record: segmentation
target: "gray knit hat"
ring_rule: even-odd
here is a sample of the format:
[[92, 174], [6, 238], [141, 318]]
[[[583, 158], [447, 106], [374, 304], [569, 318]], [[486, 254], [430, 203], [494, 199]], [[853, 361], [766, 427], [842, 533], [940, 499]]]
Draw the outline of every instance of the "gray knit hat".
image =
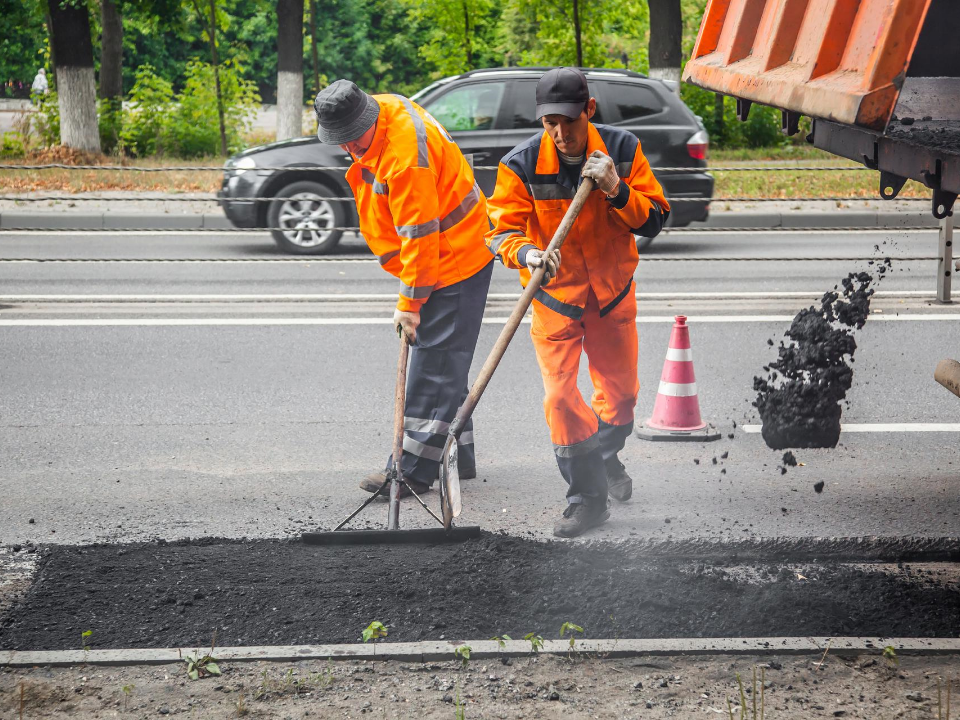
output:
[[318, 122], [318, 139], [324, 144], [343, 144], [351, 142], [362, 136], [376, 122], [379, 112], [379, 105], [374, 98], [364, 92], [354, 83], [341, 78], [324, 89], [315, 98], [314, 106]]

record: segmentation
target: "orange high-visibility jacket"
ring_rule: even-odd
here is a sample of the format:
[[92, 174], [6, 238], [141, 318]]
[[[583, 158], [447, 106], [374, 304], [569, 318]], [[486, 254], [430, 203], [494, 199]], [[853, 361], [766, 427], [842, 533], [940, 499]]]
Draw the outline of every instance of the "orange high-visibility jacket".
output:
[[[608, 200], [599, 188], [591, 193], [563, 245], [558, 275], [546, 286], [538, 290], [535, 299], [552, 310], [573, 319], [580, 319], [591, 288], [599, 301], [601, 316], [611, 311], [630, 290], [638, 259], [634, 234], [652, 237], [659, 233], [670, 211], [661, 186], [654, 176], [635, 136], [620, 129], [591, 123], [589, 127], [586, 156], [598, 149], [611, 157], [621, 178], [618, 196]], [[526, 246], [546, 249], [576, 191], [561, 170], [557, 147], [546, 132], [517, 146], [503, 158], [499, 167], [496, 189], [488, 202], [493, 229], [486, 234], [487, 245], [506, 267], [520, 269], [521, 281], [525, 287], [531, 275], [525, 265]]]
[[348, 169], [346, 177], [356, 197], [361, 233], [385, 270], [402, 280], [397, 308], [402, 311], [418, 311], [433, 291], [469, 278], [493, 260], [482, 238], [489, 227], [484, 196], [475, 181], [472, 169], [443, 127], [426, 111], [408, 99], [397, 95], [373, 95], [380, 107], [374, 139], [367, 152]]

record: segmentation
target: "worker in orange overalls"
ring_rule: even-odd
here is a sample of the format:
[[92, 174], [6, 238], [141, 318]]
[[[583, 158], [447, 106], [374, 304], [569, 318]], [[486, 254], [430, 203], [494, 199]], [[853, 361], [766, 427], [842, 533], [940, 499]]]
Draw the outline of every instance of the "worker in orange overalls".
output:
[[[634, 408], [639, 390], [637, 312], [633, 276], [639, 259], [634, 234], [652, 237], [660, 232], [669, 214], [669, 205], [634, 135], [616, 128], [589, 122], [597, 109], [582, 71], [574, 68], [557, 68], [544, 73], [536, 89], [537, 116], [545, 131], [518, 145], [501, 160], [494, 196], [488, 201], [493, 229], [486, 234], [488, 247], [506, 267], [519, 269], [522, 284], [529, 282], [531, 272], [545, 263], [547, 284], [536, 292], [531, 333], [545, 388], [544, 409], [561, 475], [568, 484], [566, 509], [554, 528], [555, 536], [575, 537], [609, 519], [607, 493], [623, 502], [632, 495], [632, 480], [617, 456], [633, 428]], [[597, 182], [566, 240], [561, 253], [545, 254], [546, 249], [584, 176]], [[587, 354], [594, 393], [589, 406], [576, 385], [582, 350]]]
[[[398, 95], [368, 95], [348, 80], [338, 80], [319, 93], [315, 101], [320, 142], [339, 145], [355, 159], [345, 175], [356, 199], [362, 235], [384, 269], [400, 279], [400, 292], [393, 319], [412, 344], [407, 380], [401, 472], [415, 493], [427, 492], [437, 478], [447, 430], [467, 392], [468, 374], [476, 344], [492, 272], [493, 257], [482, 239], [489, 226], [484, 197], [474, 179], [472, 168], [442, 126], [425, 109]], [[466, 426], [459, 439], [458, 462], [460, 478], [475, 478], [476, 471], [472, 424]], [[377, 492], [386, 480], [386, 471], [368, 476], [359, 485], [368, 492]], [[401, 486], [401, 498], [410, 494], [406, 485]]]

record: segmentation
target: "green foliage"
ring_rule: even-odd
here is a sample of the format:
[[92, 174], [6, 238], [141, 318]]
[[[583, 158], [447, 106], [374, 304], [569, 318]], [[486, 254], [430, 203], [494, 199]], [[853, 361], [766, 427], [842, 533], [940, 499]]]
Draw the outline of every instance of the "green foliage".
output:
[[187, 673], [189, 679], [194, 681], [207, 676], [219, 676], [222, 674], [215, 658], [209, 653], [201, 657], [198, 650], [193, 656], [188, 656], [183, 659], [186, 665]]
[[26, 149], [23, 137], [19, 132], [13, 131], [8, 131], [3, 133], [2, 138], [0, 138], [0, 158], [20, 158], [24, 156]]
[[[220, 144], [219, 123], [213, 67], [207, 63], [192, 60], [187, 67], [186, 80], [183, 91], [178, 95], [177, 104], [172, 113], [171, 137], [180, 157], [194, 157], [219, 153]], [[243, 79], [237, 65], [231, 61], [220, 67], [219, 74], [226, 129], [228, 152], [235, 152], [243, 148], [242, 133], [249, 128], [251, 117], [261, 100], [252, 82]]]
[[[573, 0], [559, 0], [547, 3], [536, 0], [504, 0], [499, 47], [508, 65], [576, 65], [576, 49], [573, 16]], [[584, 67], [628, 67], [642, 70], [647, 64], [647, 48], [646, 37], [649, 33], [648, 6], [646, 0], [578, 0], [578, 11], [581, 28], [581, 41]]]
[[411, 17], [421, 22], [425, 30], [423, 43], [420, 47], [420, 55], [434, 67], [438, 76], [458, 74], [474, 68], [500, 65], [500, 60], [493, 48], [499, 4], [492, 0], [401, 0], [409, 9]]
[[575, 638], [577, 634], [583, 635], [583, 628], [580, 626], [569, 622], [565, 622], [561, 625], [559, 636], [562, 639], [569, 634], [569, 645], [571, 651], [575, 648]]
[[145, 64], [137, 69], [136, 80], [130, 95], [130, 101], [123, 111], [123, 118], [120, 136], [121, 147], [128, 153], [139, 156], [162, 155], [173, 150], [170, 129], [174, 97], [171, 83], [157, 75], [153, 67]]
[[370, 639], [375, 640], [388, 636], [388, 629], [379, 621], [372, 621], [362, 632], [362, 639], [364, 643], [368, 642]]
[[118, 98], [103, 98], [98, 101], [98, 107], [99, 129], [102, 152], [108, 154], [120, 148], [120, 141], [122, 125], [122, 101]]
[[[218, 154], [220, 145], [219, 128], [213, 67], [209, 64], [194, 60], [188, 64], [186, 82], [183, 90], [174, 98], [172, 84], [157, 75], [151, 65], [138, 68], [136, 83], [131, 93], [129, 106], [124, 112], [123, 126], [120, 133], [121, 143], [125, 151], [137, 156], [170, 154], [182, 157], [193, 157]], [[229, 152], [235, 152], [243, 147], [242, 135], [249, 128], [250, 118], [260, 100], [252, 83], [242, 79], [239, 68], [230, 62], [220, 67], [220, 77]]]
[[82, 648], [84, 652], [89, 652], [90, 649], [89, 640], [93, 633], [92, 629], [81, 632], [81, 638]]
[[466, 669], [469, 665], [472, 648], [467, 644], [456, 646], [454, 653], [456, 657], [460, 660], [462, 668]]
[[511, 636], [504, 634], [500, 636], [495, 636], [490, 640], [497, 642], [499, 650], [503, 650], [505, 647], [505, 643], [512, 640]]
[[542, 649], [544, 642], [543, 637], [534, 631], [524, 635], [524, 639], [529, 641], [531, 645], [531, 651], [534, 653], [538, 653]]
[[722, 114], [717, 114], [715, 93], [685, 83], [681, 89], [681, 97], [691, 110], [702, 119], [710, 138], [711, 146], [720, 149], [752, 148], [788, 145], [790, 140], [780, 133], [780, 112], [775, 108], [755, 105], [751, 108], [747, 122], [741, 123], [736, 117], [736, 100], [728, 96], [723, 99]]
[[889, 662], [895, 665], [899, 665], [899, 656], [898, 658], [895, 648], [891, 645], [889, 645], [884, 647], [882, 654], [882, 657]]
[[51, 89], [47, 94], [40, 96], [34, 96], [34, 100], [38, 103], [38, 108], [33, 117], [35, 130], [42, 146], [47, 147], [60, 145], [60, 122], [59, 103], [57, 93]]
[[[19, 95], [25, 98], [39, 67], [46, 67], [49, 75], [50, 65], [45, 61], [46, 47], [46, 35], [43, 19], [43, 13], [37, 0], [0, 0], [0, 17], [3, 21], [3, 30], [0, 35], [0, 97]], [[25, 86], [25, 94], [15, 84], [19, 82]], [[53, 85], [54, 79], [49, 76], [48, 81]], [[6, 84], [11, 81], [15, 83], [13, 87]]]

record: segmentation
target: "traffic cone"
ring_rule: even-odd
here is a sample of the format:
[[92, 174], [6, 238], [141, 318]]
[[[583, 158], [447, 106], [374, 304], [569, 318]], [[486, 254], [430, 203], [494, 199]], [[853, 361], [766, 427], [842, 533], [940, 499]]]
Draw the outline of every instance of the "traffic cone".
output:
[[652, 416], [635, 432], [638, 438], [654, 441], [695, 441], [702, 442], [720, 439], [721, 435], [716, 429], [702, 420], [699, 407], [689, 334], [685, 316], [676, 316], [669, 343], [658, 392]]

